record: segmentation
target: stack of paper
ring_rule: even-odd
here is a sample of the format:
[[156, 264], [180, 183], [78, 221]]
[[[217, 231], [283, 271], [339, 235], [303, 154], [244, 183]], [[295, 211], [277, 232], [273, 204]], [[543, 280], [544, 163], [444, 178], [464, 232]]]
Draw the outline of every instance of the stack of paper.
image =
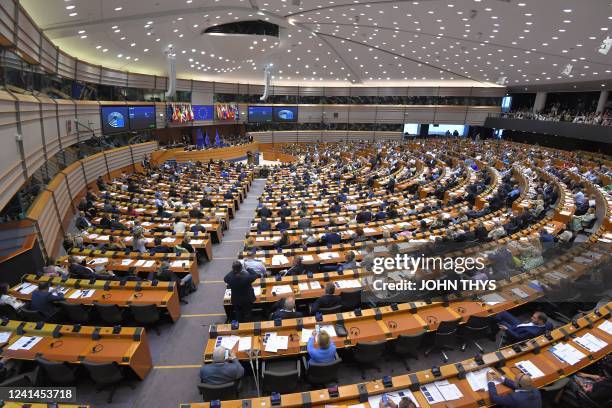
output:
[[191, 242], [192, 245], [202, 245], [204, 242], [204, 240], [196, 239], [192, 239]]
[[456, 385], [449, 383], [446, 379], [441, 381], [437, 381], [420, 387], [421, 391], [429, 403], [432, 404], [445, 401], [449, 401], [458, 399], [463, 396], [459, 389], [458, 389]]
[[609, 334], [612, 335], [612, 322], [608, 320], [605, 320], [603, 323], [598, 326], [599, 329], [604, 331]]
[[277, 285], [272, 288], [271, 292], [273, 295], [277, 295], [287, 293], [292, 293], [293, 291], [291, 286], [289, 285]]
[[526, 298], [530, 295], [519, 288], [512, 288], [510, 291], [516, 295], [521, 298]]
[[139, 267], [144, 265], [146, 261], [144, 260], [138, 260], [135, 264], [134, 266]]
[[162, 242], [167, 243], [173, 243], [175, 240], [175, 238], [171, 237], [167, 237], [162, 239]]
[[[405, 390], [393, 391], [386, 393], [388, 399], [392, 401], [398, 406], [402, 398], [407, 397], [415, 404], [417, 408], [421, 407], [420, 406], [412, 392], [408, 389], [403, 389]], [[370, 407], [376, 408], [380, 407], [380, 402], [382, 398], [382, 394], [372, 396], [368, 398], [368, 402]]]
[[264, 337], [265, 351], [275, 353], [279, 350], [286, 350], [288, 347], [288, 342], [289, 336], [279, 336], [275, 331], [270, 333], [266, 333]]
[[43, 339], [43, 337], [35, 336], [22, 336], [10, 345], [9, 348], [11, 350], [28, 350], [32, 349], [35, 345]]
[[321, 285], [319, 281], [310, 281], [310, 285], [311, 289], [315, 290], [317, 289], [321, 289]]
[[528, 374], [532, 379], [535, 379], [544, 376], [544, 373], [532, 362], [528, 360], [524, 360], [519, 362], [515, 364], [524, 374]]
[[8, 331], [6, 332], [0, 332], [0, 344], [2, 344], [6, 343], [9, 339], [12, 333], [13, 332]]
[[186, 267], [188, 266], [188, 261], [184, 260], [186, 261], [174, 261], [171, 263], [171, 267], [177, 268]]
[[480, 299], [488, 305], [495, 305], [506, 301], [506, 299], [500, 295], [496, 293], [491, 293], [484, 295], [480, 296]]
[[134, 260], [128, 259], [122, 259], [121, 261], [121, 265], [124, 266], [129, 266], [133, 261]]
[[577, 364], [581, 360], [586, 357], [584, 353], [581, 352], [571, 345], [567, 343], [558, 343], [558, 344], [550, 348], [550, 352], [554, 354], [559, 360], [568, 364], [573, 365]]
[[[471, 387], [473, 391], [488, 390], [488, 382], [486, 376], [490, 370], [489, 368], [485, 368], [480, 370], [469, 372], [466, 374], [466, 378]], [[493, 382], [498, 385], [501, 382], [497, 379]]]
[[154, 266], [155, 262], [154, 260], [148, 260], [150, 261], [146, 261], [143, 266], [147, 268], [149, 268], [153, 266]]
[[29, 294], [36, 290], [37, 289], [37, 285], [29, 283], [24, 283], [22, 284], [15, 289], [18, 291], [22, 294]]
[[276, 266], [281, 265], [287, 264], [289, 262], [287, 257], [283, 255], [274, 255], [272, 258], [272, 265]]
[[229, 350], [233, 349], [234, 346], [239, 342], [240, 338], [240, 336], [235, 335], [231, 335], [229, 336], [221, 336], [221, 340], [219, 346]]
[[576, 337], [573, 342], [575, 342], [592, 353], [596, 352], [607, 346], [607, 342], [597, 337], [590, 333], [588, 333], [580, 337]]
[[302, 255], [302, 261], [305, 262], [309, 262], [314, 260], [312, 259], [314, 259], [312, 255], [308, 255], [309, 254], [305, 255]]
[[301, 282], [297, 284], [300, 291], [302, 291], [309, 290], [309, 286], [308, 282]]
[[239, 351], [246, 351], [251, 350], [252, 346], [252, 337], [240, 337], [239, 341], [238, 350]]

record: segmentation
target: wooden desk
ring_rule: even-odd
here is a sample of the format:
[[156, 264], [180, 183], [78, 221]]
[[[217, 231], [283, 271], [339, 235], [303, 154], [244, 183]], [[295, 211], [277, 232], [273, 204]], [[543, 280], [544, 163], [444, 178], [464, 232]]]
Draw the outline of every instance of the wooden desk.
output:
[[[133, 305], [155, 304], [160, 309], [168, 313], [172, 320], [176, 321], [180, 316], [180, 309], [177, 288], [174, 282], [159, 282], [155, 285], [148, 281], [143, 282], [125, 281], [96, 280], [68, 279], [64, 280], [59, 277], [36, 277], [36, 275], [26, 275], [22, 278], [23, 282], [37, 285], [40, 282], [48, 282], [52, 286], [59, 286], [70, 290], [64, 294], [66, 302], [76, 303], [91, 307], [96, 303], [101, 304], [112, 304], [122, 307]], [[10, 288], [10, 294], [23, 301], [31, 301], [31, 294], [20, 293], [21, 284]], [[74, 299], [70, 297], [76, 290], [92, 289], [96, 291], [90, 296], [86, 298], [79, 297]]]
[[[145, 378], [148, 373], [152, 368], [152, 361], [146, 334], [143, 328], [135, 327], [122, 327], [117, 334], [113, 334], [114, 327], [102, 327], [82, 326], [78, 332], [74, 332], [74, 326], [70, 325], [42, 324], [10, 320], [0, 324], [0, 332], [12, 332], [8, 344], [2, 347], [1, 356], [9, 359], [26, 360], [33, 360], [39, 355], [51, 361], [65, 361], [72, 364], [78, 364], [84, 359], [97, 362], [115, 362], [120, 365], [130, 367], [141, 380]], [[11, 350], [10, 345], [23, 336], [43, 337], [40, 341], [28, 350]]]

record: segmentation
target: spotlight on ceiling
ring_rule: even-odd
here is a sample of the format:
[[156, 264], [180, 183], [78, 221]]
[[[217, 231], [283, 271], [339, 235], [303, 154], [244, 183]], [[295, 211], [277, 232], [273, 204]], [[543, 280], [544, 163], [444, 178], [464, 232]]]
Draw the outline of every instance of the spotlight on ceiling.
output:
[[606, 56], [612, 47], [612, 37], [611, 39], [608, 35], [602, 42], [602, 43], [598, 49], [598, 52]]
[[571, 64], [567, 64], [563, 69], [561, 73], [563, 75], [569, 76], [571, 74], [573, 67], [573, 65]]

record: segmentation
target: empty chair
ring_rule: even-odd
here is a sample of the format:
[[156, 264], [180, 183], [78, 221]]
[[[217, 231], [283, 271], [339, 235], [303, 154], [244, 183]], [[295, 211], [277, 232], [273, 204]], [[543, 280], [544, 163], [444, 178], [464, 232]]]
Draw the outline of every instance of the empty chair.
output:
[[456, 342], [456, 336], [458, 328], [459, 319], [455, 320], [447, 321], [442, 321], [439, 325], [437, 330], [434, 336], [434, 345], [425, 352], [425, 355], [428, 356], [432, 351], [436, 350], [440, 350], [444, 362], [448, 362], [448, 357], [444, 351], [444, 350], [453, 349], [453, 347]]
[[380, 373], [380, 368], [377, 363], [384, 353], [386, 345], [386, 340], [381, 341], [365, 342], [358, 342], [352, 349], [353, 357], [360, 367], [362, 375], [362, 379], [365, 379], [365, 372], [364, 365], [374, 365]]
[[319, 310], [317, 310], [323, 314], [329, 314], [338, 313], [342, 312], [343, 306], [342, 304], [338, 304], [338, 305], [326, 308], [319, 308]]
[[0, 306], [0, 317], [5, 317], [9, 319], [10, 320], [19, 320], [21, 319], [16, 310], [11, 306], [7, 304], [3, 304], [1, 305]]
[[202, 396], [204, 401], [224, 400], [233, 399], [237, 399], [239, 390], [240, 381], [238, 380], [231, 382], [217, 385], [202, 383], [198, 384], [199, 391]]
[[22, 319], [31, 322], [35, 322], [46, 321], [47, 319], [43, 314], [38, 311], [36, 311], [23, 307], [22, 309], [21, 307], [19, 314], [21, 315]]
[[137, 324], [143, 325], [146, 328], [151, 328], [155, 330], [158, 335], [160, 335], [159, 328], [157, 327], [160, 317], [159, 309], [153, 304], [147, 304], [143, 305], [131, 305], [129, 306], [131, 314]]
[[39, 356], [35, 359], [40, 369], [40, 370], [44, 376], [44, 382], [55, 385], [64, 385], [75, 384], [77, 378], [75, 374], [76, 368], [72, 367], [66, 362], [51, 361]]
[[327, 387], [336, 384], [338, 381], [338, 371], [342, 361], [336, 353], [336, 357], [334, 361], [326, 363], [320, 363], [308, 362], [305, 355], [302, 357], [302, 361], [305, 368], [305, 377], [307, 382], [317, 388]]
[[32, 387], [35, 385], [30, 373], [23, 374], [11, 377], [0, 383], [0, 387]]
[[268, 361], [264, 360], [262, 363], [262, 382], [263, 390], [269, 392], [288, 393], [296, 391], [298, 387], [301, 372], [300, 361], [298, 360], [286, 360]]
[[59, 303], [63, 311], [70, 321], [76, 323], [83, 324], [87, 324], [90, 320], [90, 312], [88, 308], [82, 304], [77, 303], [73, 303], [65, 301], [58, 302]]
[[407, 362], [407, 357], [414, 357], [418, 359], [417, 349], [419, 348], [422, 342], [423, 337], [427, 331], [424, 330], [418, 333], [408, 335], [404, 334], [400, 334], [397, 338], [392, 344], [393, 352], [403, 357], [403, 360], [406, 370], [411, 370]]
[[471, 341], [478, 349], [481, 354], [485, 350], [478, 344], [476, 340], [490, 336], [490, 318], [487, 316], [477, 316], [471, 315], [468, 319], [459, 332], [463, 342], [461, 348], [462, 352], [466, 349], [468, 341]]
[[122, 323], [124, 319], [123, 312], [121, 308], [114, 304], [103, 304], [95, 303], [94, 306], [96, 311], [100, 317], [102, 321], [110, 325], [117, 325]]
[[95, 362], [84, 360], [81, 363], [83, 367], [87, 370], [91, 378], [94, 382], [97, 390], [101, 390], [105, 388], [110, 388], [110, 392], [107, 401], [110, 404], [118, 386], [123, 380], [125, 378], [119, 365], [115, 362], [106, 363], [104, 362]]
[[351, 311], [357, 308], [361, 305], [362, 289], [354, 291], [341, 291], [340, 296], [342, 301], [343, 311]]

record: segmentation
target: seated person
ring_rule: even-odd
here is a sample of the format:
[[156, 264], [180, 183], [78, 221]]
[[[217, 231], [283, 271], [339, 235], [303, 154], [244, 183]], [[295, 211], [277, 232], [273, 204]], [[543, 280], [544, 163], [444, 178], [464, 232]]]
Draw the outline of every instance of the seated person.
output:
[[417, 405], [408, 397], [402, 397], [398, 405], [392, 399], [388, 399], [387, 403], [383, 403], [382, 398], [381, 399], [379, 403], [379, 408], [417, 408]]
[[26, 304], [13, 296], [9, 294], [9, 285], [6, 283], [2, 283], [0, 286], [0, 305], [8, 305], [12, 307], [15, 311], [19, 310]]
[[[546, 314], [542, 312], [534, 312], [529, 322], [522, 323], [515, 317], [505, 310], [497, 315], [495, 320], [498, 324], [498, 328], [503, 331], [511, 342], [517, 342], [533, 338], [543, 334], [552, 329], [552, 324], [548, 320]], [[495, 327], [494, 332], [496, 333]]]
[[244, 369], [237, 358], [233, 354], [229, 354], [228, 359], [225, 358], [226, 349], [222, 347], [216, 347], [213, 352], [213, 364], [204, 364], [200, 370], [200, 378], [202, 383], [214, 385], [219, 385], [235, 381], [242, 378], [244, 374]]
[[295, 256], [293, 260], [293, 264], [291, 268], [286, 271], [285, 275], [287, 276], [291, 276], [303, 274], [306, 272], [303, 263], [303, 258], [300, 256]]
[[190, 231], [194, 233], [202, 233], [206, 231], [206, 228], [202, 225], [200, 220], [198, 218], [195, 222], [195, 224], [190, 227]]
[[287, 231], [282, 231], [281, 236], [274, 244], [275, 248], [280, 249], [290, 247], [291, 243], [290, 237]]
[[295, 298], [292, 296], [286, 298], [281, 307], [273, 313], [271, 314], [270, 318], [271, 320], [282, 319], [299, 318], [303, 317], [303, 313], [295, 311]]
[[326, 244], [327, 245], [336, 245], [341, 243], [342, 241], [341, 235], [338, 232], [338, 230], [335, 226], [331, 231], [324, 234], [321, 239], [322, 243]]
[[335, 360], [336, 348], [335, 344], [331, 340], [329, 334], [325, 331], [321, 331], [317, 334], [316, 330], [312, 332], [312, 336], [308, 341], [307, 345], [308, 355], [308, 361], [321, 364], [333, 362]]
[[172, 252], [171, 248], [162, 245], [162, 241], [161, 237], [156, 237], [155, 236], [154, 241], [155, 246], [151, 249], [151, 252], [156, 253], [170, 253]]
[[256, 252], [256, 248], [252, 248], [242, 262], [243, 267], [247, 272], [255, 274], [261, 277], [265, 277], [267, 274], [266, 265], [260, 260], [255, 258]]
[[[488, 390], [489, 396], [492, 402], [498, 406], [509, 408], [520, 408], [524, 407], [535, 408], [542, 408], [542, 398], [539, 390], [533, 386], [531, 376], [522, 373], [517, 376], [516, 382], [504, 377], [500, 378], [495, 371], [487, 371]], [[504, 385], [515, 391], [504, 395], [498, 395], [495, 383], [496, 378], [502, 380]]]
[[64, 299], [64, 295], [61, 293], [49, 292], [49, 282], [39, 282], [37, 290], [33, 291], [31, 298], [30, 309], [39, 312], [47, 318], [52, 317], [59, 309], [52, 303]]
[[281, 217], [280, 223], [279, 221], [276, 225], [277, 226], [275, 226], [277, 230], [281, 231], [289, 229], [290, 225], [289, 222], [287, 222], [285, 217]]
[[580, 390], [586, 394], [592, 401], [603, 406], [607, 402], [612, 400], [612, 377], [607, 378], [602, 376], [580, 372], [577, 372], [572, 378], [572, 382], [568, 383], [570, 388], [576, 390]]
[[257, 224], [257, 233], [262, 232], [268, 231], [272, 228], [271, 227], [270, 223], [265, 216], [262, 216], [260, 221]]
[[337, 306], [343, 304], [340, 296], [334, 294], [335, 292], [335, 286], [333, 282], [328, 282], [325, 286], [325, 294], [317, 299], [310, 307], [311, 313], [314, 314], [322, 308], [326, 308], [325, 309]]
[[341, 264], [343, 270], [357, 269], [357, 263], [355, 259], [355, 255], [354, 251], [348, 251], [345, 256], [345, 262]]
[[74, 256], [70, 256], [68, 260], [69, 260], [69, 266], [68, 271], [70, 276], [74, 278], [83, 279], [90, 279], [94, 277], [94, 270], [86, 266], [86, 261], [85, 257], [79, 264]]

